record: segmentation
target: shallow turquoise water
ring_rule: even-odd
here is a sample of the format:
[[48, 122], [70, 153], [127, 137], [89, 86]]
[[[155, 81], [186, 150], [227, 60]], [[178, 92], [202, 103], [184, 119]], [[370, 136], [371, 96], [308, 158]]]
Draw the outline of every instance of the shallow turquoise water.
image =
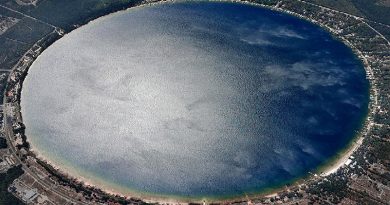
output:
[[315, 25], [291, 16], [260, 8], [236, 3], [187, 2], [183, 3], [169, 3], [134, 9], [114, 14], [95, 21], [72, 32], [52, 45], [34, 62], [24, 84], [21, 104], [27, 135], [33, 146], [49, 159], [63, 160], [59, 164], [79, 169], [85, 179], [95, 175], [109, 184], [150, 194], [173, 195], [183, 197], [213, 197], [242, 194], [277, 186], [302, 176], [314, 169], [345, 147], [360, 128], [362, 120], [366, 115], [368, 103], [368, 85], [363, 66], [346, 46]]

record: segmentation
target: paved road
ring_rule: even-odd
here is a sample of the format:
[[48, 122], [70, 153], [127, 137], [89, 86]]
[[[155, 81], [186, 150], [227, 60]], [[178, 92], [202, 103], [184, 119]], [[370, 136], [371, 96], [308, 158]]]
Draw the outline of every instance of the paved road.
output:
[[390, 43], [388, 39], [379, 32], [366, 22], [367, 21], [369, 21], [378, 24], [383, 25], [387, 27], [390, 27], [389, 25], [381, 23], [371, 20], [366, 19], [362, 17], [354, 15], [344, 12], [332, 9], [332, 8], [327, 7], [323, 6], [313, 3], [307, 2], [303, 0], [296, 0], [310, 5], [311, 5], [319, 7], [323, 9], [332, 11], [338, 13], [344, 14], [345, 15], [356, 19], [361, 21], [365, 24], [375, 32], [382, 38], [386, 41], [389, 46], [390, 44]]
[[[3, 100], [4, 106], [4, 134], [8, 142], [13, 155], [14, 155], [17, 160], [17, 163], [21, 164], [25, 172], [31, 175], [34, 180], [46, 189], [51, 191], [64, 199], [69, 203], [82, 204], [88, 204], [90, 203], [82, 202], [78, 201], [52, 188], [52, 184], [43, 181], [23, 163], [16, 154], [16, 148], [10, 143], [13, 136], [13, 130], [11, 122], [11, 117], [6, 115], [8, 114], [7, 110], [10, 108], [8, 104], [6, 104], [5, 96]], [[312, 5], [346, 15], [362, 21], [364, 23], [374, 31], [390, 45], [390, 41], [379, 32], [368, 24], [366, 21], [368, 21], [383, 25], [389, 27], [389, 25], [384, 24], [369, 20], [363, 18], [358, 16], [353, 15], [326, 7], [301, 0], [297, 0], [301, 2]], [[0, 8], [1, 7], [19, 14], [36, 21], [47, 25], [55, 29], [54, 31], [59, 28], [51, 24], [38, 19], [7, 7], [0, 4]], [[25, 55], [24, 55], [15, 66], [12, 70], [16, 69], [16, 65], [18, 65]]]
[[[17, 159], [17, 163], [22, 165], [23, 170], [27, 173], [31, 175], [32, 178], [38, 183], [46, 189], [51, 191], [57, 195], [64, 199], [69, 203], [80, 204], [89, 204], [91, 203], [81, 202], [65, 194], [54, 189], [52, 189], [52, 184], [47, 183], [47, 182], [42, 180], [23, 163], [16, 154], [16, 149], [11, 142], [12, 142], [12, 137], [14, 136], [11, 119], [11, 116], [8, 116], [11, 106], [7, 103], [6, 102], [6, 90], [4, 91], [3, 106], [3, 120], [4, 118], [3, 127], [4, 133], [13, 156]], [[19, 60], [17, 64], [11, 70], [15, 70], [19, 64], [29, 51], [27, 51], [27, 53], [22, 56]], [[38, 42], [45, 38], [45, 37], [51, 33], [49, 33], [42, 38]], [[11, 81], [10, 80], [10, 76], [8, 76], [8, 78], [7, 82]], [[54, 29], [53, 32], [56, 32], [56, 29]]]
[[36, 21], [47, 25], [53, 28], [59, 28], [51, 24], [41, 20], [33, 17], [26, 14], [10, 8], [0, 4], [0, 8], [1, 7], [8, 10], [19, 14], [25, 17], [32, 19]]
[[[76, 204], [88, 204], [90, 203], [81, 202], [72, 198], [67, 195], [60, 192], [55, 189], [52, 189], [53, 184], [47, 182], [42, 180], [24, 164], [16, 154], [16, 148], [11, 144], [13, 143], [9, 143], [9, 146], [12, 152], [12, 155], [14, 155], [18, 164], [21, 164], [24, 171], [30, 175], [35, 181], [46, 189], [51, 191], [64, 199], [68, 202], [70, 202]], [[4, 104], [4, 112], [4, 134], [6, 137], [8, 142], [11, 142], [11, 137], [13, 137], [14, 136], [13, 131], [11, 119], [11, 117], [6, 115], [8, 114], [7, 113], [8, 105]]]

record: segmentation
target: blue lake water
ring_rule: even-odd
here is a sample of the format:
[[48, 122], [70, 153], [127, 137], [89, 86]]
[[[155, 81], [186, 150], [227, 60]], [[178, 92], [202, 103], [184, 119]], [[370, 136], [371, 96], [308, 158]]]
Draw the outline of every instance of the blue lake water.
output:
[[244, 4], [215, 2], [184, 2], [180, 3], [168, 3], [131, 9], [104, 17], [75, 30], [53, 44], [34, 62], [24, 83], [21, 101], [22, 112], [26, 127], [26, 134], [34, 149], [52, 162], [89, 181], [97, 181], [115, 191], [184, 197], [217, 197], [238, 195], [255, 192], [284, 184], [305, 175], [336, 155], [356, 136], [367, 113], [369, 94], [369, 86], [363, 66], [348, 47], [317, 26], [292, 16]]

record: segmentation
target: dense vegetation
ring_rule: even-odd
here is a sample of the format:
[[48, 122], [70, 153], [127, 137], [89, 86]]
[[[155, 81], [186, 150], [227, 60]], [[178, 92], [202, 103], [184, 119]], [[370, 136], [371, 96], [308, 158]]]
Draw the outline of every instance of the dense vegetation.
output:
[[55, 26], [65, 29], [67, 31], [74, 29], [74, 25], [81, 25], [91, 20], [103, 15], [107, 14], [133, 6], [142, 2], [142, 0], [69, 0], [65, 1], [61, 0], [54, 0], [38, 1], [37, 6], [22, 6], [18, 5], [15, 1], [5, 0], [0, 0], [0, 4], [6, 5], [6, 6], [16, 10], [20, 11], [29, 15], [36, 18], [54, 25]]
[[364, 17], [370, 20], [375, 21], [389, 25], [390, 23], [390, 4], [388, 5], [385, 4], [383, 0], [306, 0], [306, 1], [322, 5], [331, 8], [349, 13], [355, 15], [359, 16]]
[[5, 138], [1, 137], [0, 138], [0, 149], [8, 148], [7, 147], [7, 143]]
[[21, 169], [21, 165], [18, 165], [20, 166], [10, 168], [7, 172], [8, 173], [1, 173], [0, 176], [0, 205], [22, 205], [23, 203], [17, 198], [10, 193], [9, 194], [8, 189], [9, 185], [13, 182], [13, 180], [17, 178], [25, 172]]
[[[63, 29], [67, 32], [97, 17], [140, 3], [140, 0], [42, 0], [35, 6], [20, 6], [13, 0], [0, 0], [0, 4], [29, 15]], [[25, 18], [20, 14], [0, 7], [0, 14], [3, 15], [20, 19], [20, 23], [0, 36], [0, 69], [10, 70], [24, 53], [37, 41], [52, 30], [51, 26]], [[388, 26], [381, 24], [390, 24], [390, 3], [386, 5], [382, 2], [389, 2], [389, 0], [304, 0], [306, 1], [318, 4], [359, 16], [381, 23], [367, 22], [372, 26], [390, 39], [390, 30]], [[367, 170], [368, 168], [364, 161], [381, 161], [385, 166], [390, 167], [390, 128], [382, 128], [372, 132], [379, 138], [371, 139], [367, 144], [372, 144], [371, 151], [367, 155], [359, 154], [357, 160], [361, 165], [355, 169]], [[11, 182], [23, 173], [21, 166], [12, 168], [6, 173], [0, 175], [0, 205], [5, 204], [23, 204], [6, 190]], [[308, 190], [319, 195], [322, 193], [335, 193], [335, 198], [329, 201], [334, 203], [345, 195], [345, 190], [346, 182], [335, 176], [341, 180], [334, 184], [326, 183], [321, 184], [318, 190], [314, 189]], [[390, 93], [390, 69], [383, 68], [379, 82], [386, 84], [381, 88], [383, 92]], [[387, 125], [390, 124], [390, 119], [387, 113], [379, 113], [374, 117], [375, 122]], [[276, 5], [280, 0], [252, 0], [255, 2], [259, 2], [270, 5]], [[390, 173], [382, 173], [382, 184], [390, 184]], [[42, 44], [44, 48], [54, 41], [59, 36], [53, 35], [53, 37]], [[384, 95], [381, 100], [383, 107], [389, 107], [390, 103]], [[366, 198], [363, 193], [355, 193], [356, 197], [361, 198]], [[5, 146], [3, 138], [0, 138], [0, 147]], [[110, 196], [104, 196], [102, 201], [106, 201], [110, 200]], [[306, 10], [315, 9], [319, 9], [307, 7]], [[81, 186], [78, 191], [84, 191]], [[124, 203], [119, 197], [119, 203]], [[6, 83], [3, 79], [0, 84]], [[367, 150], [359, 150], [362, 152]], [[382, 55], [389, 55], [385, 53]], [[86, 191], [87, 194], [91, 192]]]

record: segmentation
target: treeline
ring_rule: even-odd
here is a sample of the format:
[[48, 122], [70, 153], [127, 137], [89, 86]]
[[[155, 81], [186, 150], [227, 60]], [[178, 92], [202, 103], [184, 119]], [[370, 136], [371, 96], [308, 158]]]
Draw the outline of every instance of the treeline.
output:
[[13, 181], [24, 173], [24, 172], [21, 167], [21, 165], [15, 167], [13, 167], [8, 170], [7, 173], [1, 173], [0, 176], [0, 205], [23, 205], [24, 203], [17, 198], [9, 192], [8, 193], [8, 188]]

